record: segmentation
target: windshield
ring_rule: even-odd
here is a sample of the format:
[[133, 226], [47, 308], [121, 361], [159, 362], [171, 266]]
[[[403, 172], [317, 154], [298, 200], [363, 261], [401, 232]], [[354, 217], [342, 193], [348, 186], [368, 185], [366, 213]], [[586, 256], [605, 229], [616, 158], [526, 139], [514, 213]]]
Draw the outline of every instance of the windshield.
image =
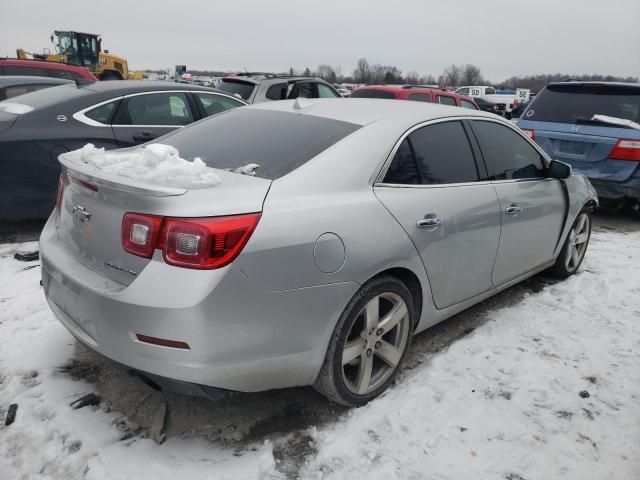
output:
[[350, 96], [352, 98], [366, 98], [389, 99], [396, 99], [395, 93], [386, 91], [373, 89], [358, 89], [360, 90], [353, 91]]
[[321, 117], [284, 112], [257, 110], [243, 108], [228, 111], [196, 123], [158, 139], [155, 143], [168, 144], [178, 149], [181, 157], [190, 160], [199, 157], [208, 167], [245, 173], [268, 179], [276, 179], [293, 171], [323, 151], [358, 129], [359, 125]]
[[640, 122], [640, 88], [636, 88], [617, 85], [595, 84], [564, 84], [562, 85], [550, 85], [537, 95], [535, 100], [525, 113], [523, 118], [527, 120], [566, 123], [602, 123], [591, 120], [594, 115], [603, 115]]
[[75, 84], [71, 84], [56, 86], [32, 92], [22, 95], [18, 98], [15, 99], [15, 103], [30, 106], [34, 110], [41, 109], [51, 105], [66, 101], [70, 99], [89, 94], [92, 92], [84, 89], [79, 89]]
[[58, 45], [59, 53], [62, 54], [74, 56], [78, 53], [77, 37], [69, 33], [60, 32], [62, 33], [58, 33]]
[[252, 93], [255, 87], [255, 84], [249, 82], [245, 82], [240, 80], [228, 79], [222, 79], [219, 84], [217, 88], [233, 95], [239, 95], [243, 100], [248, 100]]

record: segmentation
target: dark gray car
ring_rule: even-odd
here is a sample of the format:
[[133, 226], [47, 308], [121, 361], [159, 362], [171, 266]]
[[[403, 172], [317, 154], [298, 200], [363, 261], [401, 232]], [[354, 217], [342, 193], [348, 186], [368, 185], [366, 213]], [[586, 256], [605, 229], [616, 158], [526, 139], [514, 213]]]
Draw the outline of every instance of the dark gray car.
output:
[[40, 219], [48, 217], [53, 208], [60, 169], [57, 159], [58, 154], [80, 148], [88, 143], [108, 149], [127, 147], [143, 143], [201, 119], [246, 104], [242, 100], [213, 89], [192, 85], [161, 82], [133, 81], [99, 82], [83, 85], [63, 85], [22, 95], [16, 99], [0, 102], [0, 220]]

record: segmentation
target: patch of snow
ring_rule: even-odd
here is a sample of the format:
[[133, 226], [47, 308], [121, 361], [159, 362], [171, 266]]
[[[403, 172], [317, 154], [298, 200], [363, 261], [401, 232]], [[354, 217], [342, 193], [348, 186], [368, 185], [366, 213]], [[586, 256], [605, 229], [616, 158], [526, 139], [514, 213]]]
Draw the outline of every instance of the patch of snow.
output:
[[259, 164], [253, 163], [249, 163], [249, 164], [233, 169], [232, 172], [237, 173], [243, 174], [251, 176], [255, 176], [255, 170], [259, 168], [260, 166]]
[[628, 127], [635, 129], [640, 130], [640, 124], [632, 121], [632, 120], [615, 117], [598, 114], [594, 114], [592, 118], [594, 120], [606, 123]]
[[[526, 479], [637, 480], [640, 476], [640, 269], [640, 234], [594, 233], [580, 274], [547, 287], [513, 306], [491, 311], [487, 323], [402, 375], [397, 385], [369, 405], [348, 411], [337, 422], [309, 428], [314, 448], [298, 477], [305, 479]], [[50, 312], [39, 284], [40, 273], [36, 263], [14, 261], [13, 253], [37, 248], [37, 243], [0, 245], [0, 420], [13, 402], [19, 405], [15, 422], [7, 427], [0, 421], [0, 478], [164, 480], [179, 478], [226, 479], [279, 479], [271, 441], [261, 439], [241, 453], [223, 443], [171, 437], [160, 447], [141, 434], [122, 441], [122, 416], [103, 405], [73, 410], [68, 404], [95, 388], [84, 380], [75, 381], [58, 369], [72, 358], [75, 341]]]
[[177, 149], [173, 146], [162, 144], [148, 144], [130, 151], [106, 150], [89, 143], [80, 149], [74, 151], [61, 154], [60, 158], [81, 162], [96, 170], [122, 177], [143, 181], [154, 185], [193, 189], [213, 187], [221, 183], [220, 177], [199, 158], [195, 158], [193, 162], [180, 157]]
[[2, 101], [0, 104], [0, 111], [18, 115], [29, 113], [35, 109], [31, 106], [14, 102]]

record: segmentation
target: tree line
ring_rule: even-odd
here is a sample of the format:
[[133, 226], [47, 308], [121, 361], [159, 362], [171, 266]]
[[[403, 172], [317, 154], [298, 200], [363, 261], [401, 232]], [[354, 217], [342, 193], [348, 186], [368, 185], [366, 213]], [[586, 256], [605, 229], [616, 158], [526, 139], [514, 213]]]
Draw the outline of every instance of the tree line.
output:
[[[443, 72], [437, 76], [430, 74], [420, 74], [414, 71], [404, 73], [395, 66], [369, 62], [367, 58], [363, 57], [357, 60], [356, 66], [351, 73], [343, 74], [341, 67], [337, 67], [327, 64], [321, 64], [314, 71], [308, 67], [302, 70], [291, 68], [282, 74], [310, 76], [321, 78], [330, 83], [383, 84], [401, 84], [428, 85], [444, 87], [454, 87], [462, 85], [491, 85], [500, 89], [528, 88], [535, 92], [540, 91], [547, 83], [571, 79], [585, 81], [611, 81], [638, 82], [638, 77], [620, 77], [609, 75], [591, 74], [571, 75], [559, 73], [518, 76], [513, 76], [501, 82], [490, 82], [483, 77], [481, 70], [478, 66], [471, 64], [452, 64], [445, 68]], [[224, 76], [223, 72], [190, 71], [194, 74], [206, 75], [215, 73], [215, 76]]]

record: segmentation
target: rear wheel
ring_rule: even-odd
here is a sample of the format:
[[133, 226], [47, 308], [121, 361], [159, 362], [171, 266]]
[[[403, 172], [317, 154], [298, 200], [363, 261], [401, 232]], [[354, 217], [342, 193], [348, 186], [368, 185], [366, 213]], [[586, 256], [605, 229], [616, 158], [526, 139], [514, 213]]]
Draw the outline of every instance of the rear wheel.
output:
[[576, 273], [582, 262], [587, 249], [591, 233], [591, 210], [585, 207], [578, 215], [571, 228], [561, 251], [554, 266], [552, 267], [551, 272], [554, 276], [561, 278], [566, 278]]
[[113, 71], [106, 71], [101, 75], [100, 80], [104, 81], [111, 80], [122, 80], [122, 76], [118, 73]]
[[412, 337], [414, 310], [411, 295], [406, 286], [395, 277], [383, 276], [365, 284], [349, 303], [341, 316], [330, 342], [322, 369], [313, 387], [334, 402], [348, 406], [356, 406], [364, 404], [381, 394], [390, 384], [400, 369]]

